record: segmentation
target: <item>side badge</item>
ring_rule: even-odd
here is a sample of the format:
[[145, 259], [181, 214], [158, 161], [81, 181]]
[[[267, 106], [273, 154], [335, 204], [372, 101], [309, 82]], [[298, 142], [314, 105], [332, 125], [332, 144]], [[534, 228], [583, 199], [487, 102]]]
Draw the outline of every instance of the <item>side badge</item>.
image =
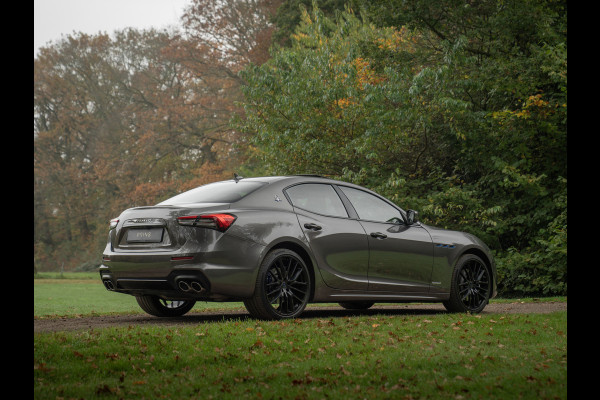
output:
[[274, 196], [275, 201], [277, 202], [281, 202], [281, 200], [276, 193]]

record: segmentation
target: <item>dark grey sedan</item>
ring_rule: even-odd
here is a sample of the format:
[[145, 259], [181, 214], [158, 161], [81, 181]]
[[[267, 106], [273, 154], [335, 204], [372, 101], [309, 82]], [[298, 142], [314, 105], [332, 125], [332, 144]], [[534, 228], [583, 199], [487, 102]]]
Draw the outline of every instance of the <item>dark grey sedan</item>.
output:
[[108, 242], [103, 254], [100, 276], [107, 290], [135, 296], [141, 308], [151, 315], [163, 317], [184, 315], [198, 301], [242, 301], [252, 316], [262, 319], [294, 318], [298, 316], [310, 302], [336, 302], [346, 309], [366, 309], [378, 302], [442, 302], [450, 312], [480, 312], [497, 293], [497, 276], [494, 261], [486, 244], [471, 234], [426, 226], [419, 222], [415, 211], [402, 209], [380, 195], [357, 185], [312, 175], [298, 175], [256, 178], [241, 178], [204, 185], [173, 197], [154, 206], [129, 208], [110, 222]]

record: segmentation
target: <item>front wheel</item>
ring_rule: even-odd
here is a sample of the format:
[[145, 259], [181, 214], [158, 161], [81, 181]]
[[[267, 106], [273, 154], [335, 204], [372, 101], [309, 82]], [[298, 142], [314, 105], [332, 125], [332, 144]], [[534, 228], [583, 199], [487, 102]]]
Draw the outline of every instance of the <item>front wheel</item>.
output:
[[461, 257], [456, 264], [452, 277], [450, 298], [443, 303], [446, 309], [451, 312], [465, 312], [478, 313], [482, 311], [489, 301], [491, 283], [491, 279], [489, 271], [482, 259], [472, 254], [468, 254]]
[[151, 315], [159, 317], [177, 317], [185, 314], [192, 309], [196, 302], [192, 300], [180, 301], [175, 301], [165, 300], [156, 296], [144, 295], [142, 296], [136, 296], [136, 299], [141, 308], [146, 312]]
[[287, 318], [294, 318], [301, 314], [309, 301], [311, 290], [311, 280], [309, 271], [307, 266], [301, 257], [293, 251], [288, 249], [277, 249], [267, 254], [260, 267], [253, 296], [243, 302], [251, 315], [255, 318], [269, 320]]

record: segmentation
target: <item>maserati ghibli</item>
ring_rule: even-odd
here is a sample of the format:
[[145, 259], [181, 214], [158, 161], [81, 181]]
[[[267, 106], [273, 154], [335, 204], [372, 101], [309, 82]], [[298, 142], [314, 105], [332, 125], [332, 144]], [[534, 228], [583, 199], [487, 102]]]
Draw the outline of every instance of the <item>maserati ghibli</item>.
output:
[[252, 317], [260, 319], [297, 318], [309, 303], [334, 302], [347, 309], [367, 309], [376, 303], [441, 302], [449, 312], [480, 312], [497, 293], [497, 275], [494, 260], [487, 246], [472, 234], [432, 227], [420, 222], [416, 211], [403, 209], [375, 192], [360, 186], [315, 175], [304, 175], [243, 178], [235, 175], [234, 179], [207, 184], [174, 196], [155, 205], [127, 209], [110, 222], [108, 238], [99, 270], [100, 278], [107, 290], [135, 296], [140, 307], [149, 314], [159, 317], [181, 316], [191, 310], [197, 301], [242, 301]]

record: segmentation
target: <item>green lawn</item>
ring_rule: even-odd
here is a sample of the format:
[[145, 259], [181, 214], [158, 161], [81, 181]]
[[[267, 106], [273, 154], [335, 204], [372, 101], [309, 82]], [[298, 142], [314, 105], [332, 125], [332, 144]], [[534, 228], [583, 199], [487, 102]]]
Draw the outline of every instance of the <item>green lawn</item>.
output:
[[[206, 399], [253, 398], [276, 399], [428, 399], [467, 399], [471, 398], [500, 399], [567, 399], [567, 311], [548, 314], [497, 314], [477, 315], [441, 313], [423, 316], [407, 315], [372, 315], [326, 318], [310, 318], [273, 322], [250, 319], [201, 322], [194, 326], [170, 327], [148, 325], [34, 334], [34, 398], [39, 399], [103, 398], [165, 398]], [[45, 318], [112, 313], [142, 313], [133, 296], [108, 292], [95, 274], [74, 275], [64, 274], [61, 280], [52, 275], [34, 279], [34, 318]], [[242, 303], [211, 303], [199, 302], [192, 312], [208, 308], [243, 308]], [[542, 299], [522, 299], [521, 301], [546, 301]], [[561, 302], [567, 298], [552, 298]]]
[[473, 315], [445, 314], [422, 316], [368, 316], [265, 322], [251, 319], [225, 322], [211, 322], [177, 328], [147, 327], [110, 328], [90, 331], [34, 334], [34, 395], [36, 399], [75, 398], [195, 398], [199, 399], [244, 398], [290, 399], [325, 398], [341, 399], [444, 398], [462, 399], [471, 398], [524, 399], [567, 398], [567, 312], [547, 314]]

